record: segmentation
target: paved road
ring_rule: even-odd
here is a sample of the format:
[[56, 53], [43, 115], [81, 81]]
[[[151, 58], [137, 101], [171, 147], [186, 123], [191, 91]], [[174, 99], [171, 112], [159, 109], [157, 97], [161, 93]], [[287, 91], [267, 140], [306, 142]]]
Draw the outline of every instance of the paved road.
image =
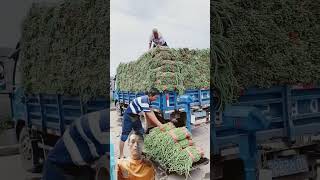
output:
[[16, 155], [12, 156], [4, 156], [0, 157], [0, 179], [3, 180], [39, 180], [41, 176], [40, 174], [34, 174], [26, 172], [22, 167], [20, 163], [20, 157], [19, 155]]
[[[198, 127], [192, 130], [193, 140], [196, 144], [198, 146], [202, 147], [205, 151], [205, 157], [209, 158], [210, 156], [210, 126], [211, 125], [207, 124], [201, 127]], [[118, 149], [118, 145], [120, 137], [121, 129], [121, 120], [116, 111], [111, 111], [110, 118], [111, 116], [111, 142], [116, 145], [115, 146], [115, 155], [116, 159], [117, 159], [119, 151]], [[191, 172], [191, 178], [187, 178], [190, 179], [197, 180], [206, 179], [210, 179], [210, 163], [204, 166]], [[169, 175], [161, 176], [161, 179], [172, 180], [185, 180], [185, 176], [180, 176], [176, 174], [171, 174]], [[129, 151], [126, 143], [124, 152], [127, 157], [129, 153]], [[160, 171], [158, 171], [158, 174], [160, 174]], [[160, 177], [157, 178], [160, 179]]]

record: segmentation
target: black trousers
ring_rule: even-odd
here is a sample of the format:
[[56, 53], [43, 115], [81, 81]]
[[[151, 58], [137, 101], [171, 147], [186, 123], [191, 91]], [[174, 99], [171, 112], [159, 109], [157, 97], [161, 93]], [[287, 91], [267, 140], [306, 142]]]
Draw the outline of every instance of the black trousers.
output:
[[[160, 46], [167, 46], [168, 47], [167, 43], [166, 42], [162, 45]], [[154, 49], [157, 45], [155, 44], [153, 44]]]

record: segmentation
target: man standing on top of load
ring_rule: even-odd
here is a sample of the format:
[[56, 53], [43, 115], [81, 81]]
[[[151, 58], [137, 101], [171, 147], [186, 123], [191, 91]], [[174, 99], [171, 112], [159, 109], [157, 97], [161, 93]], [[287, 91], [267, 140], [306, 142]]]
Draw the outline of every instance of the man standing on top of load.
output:
[[150, 36], [149, 43], [149, 50], [151, 47], [153, 41], [153, 47], [155, 47], [159, 45], [160, 46], [168, 46], [166, 42], [160, 32], [155, 28], [152, 31], [152, 35]]
[[163, 126], [162, 124], [157, 118], [152, 110], [150, 105], [152, 101], [155, 101], [160, 93], [156, 88], [151, 88], [151, 90], [146, 94], [148, 95], [142, 96], [137, 98], [132, 101], [126, 110], [123, 116], [122, 132], [121, 136], [120, 145], [119, 143], [120, 154], [119, 159], [123, 158], [124, 157], [123, 152], [125, 142], [128, 138], [129, 135], [132, 130], [132, 129], [138, 133], [143, 136], [144, 135], [144, 131], [140, 118], [140, 114], [144, 112], [147, 119], [148, 120], [150, 120], [155, 124], [162, 130], [163, 130]]

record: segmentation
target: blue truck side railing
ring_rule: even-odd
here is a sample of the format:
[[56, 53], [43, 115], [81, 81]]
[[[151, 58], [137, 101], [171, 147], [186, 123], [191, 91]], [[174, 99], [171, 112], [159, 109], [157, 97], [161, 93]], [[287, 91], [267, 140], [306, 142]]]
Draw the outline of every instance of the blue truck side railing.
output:
[[[320, 109], [319, 105], [320, 101], [320, 87], [291, 86], [282, 86], [265, 89], [252, 88], [245, 91], [239, 98], [237, 103], [228, 106], [224, 111], [220, 112], [213, 109], [211, 124], [211, 141], [212, 153], [215, 155], [220, 155], [223, 150], [235, 145], [240, 148], [238, 152], [240, 159], [244, 152], [239, 145], [244, 142], [242, 138], [246, 132], [239, 130], [239, 127], [245, 122], [240, 120], [239, 121], [240, 115], [235, 115], [240, 112], [235, 107], [252, 107], [257, 108], [270, 123], [266, 129], [260, 129], [255, 132], [254, 142], [248, 142], [251, 144], [259, 144], [270, 141], [280, 140], [290, 145], [294, 143], [299, 136], [315, 136], [320, 134]], [[247, 176], [247, 180], [251, 180], [253, 176]], [[233, 111], [226, 112], [230, 107]], [[217, 97], [214, 93], [212, 97]], [[235, 124], [228, 124], [231, 122]]]
[[[151, 103], [152, 108], [157, 110], [163, 113], [164, 119], [169, 120], [170, 118], [170, 114], [173, 111], [177, 111], [182, 110], [187, 113], [187, 120], [186, 125], [189, 130], [191, 130], [191, 114], [192, 110], [191, 107], [197, 106], [201, 109], [208, 109], [210, 106], [210, 91], [207, 89], [198, 89], [194, 90], [186, 90], [183, 95], [179, 95], [176, 91], [170, 91], [161, 93], [157, 100]], [[113, 96], [114, 100], [118, 101], [120, 103], [128, 105], [134, 99], [141, 96], [145, 95], [145, 93], [135, 93], [127, 91], [114, 91]], [[186, 97], [187, 95], [190, 99], [190, 103], [187, 99], [180, 97]]]
[[[103, 97], [99, 97], [91, 100], [87, 102], [83, 102], [79, 97], [74, 97], [58, 95], [39, 94], [35, 95], [25, 95], [26, 124], [29, 128], [38, 130], [45, 133], [61, 136], [65, 130], [71, 123], [77, 119], [82, 115], [92, 112], [98, 111], [106, 109], [110, 107], [110, 102], [107, 98]], [[115, 180], [115, 166], [114, 151], [114, 147], [112, 143], [110, 143], [110, 175], [112, 180]]]
[[[179, 100], [178, 101], [179, 96], [177, 92], [169, 91], [171, 92], [161, 93], [159, 97], [156, 101], [151, 104], [153, 108], [161, 110], [161, 111], [176, 110], [180, 109], [183, 105]], [[210, 91], [206, 89], [201, 89], [203, 90], [186, 90], [184, 94], [185, 95], [189, 95], [192, 99], [191, 106], [196, 106], [209, 107], [210, 105]], [[129, 104], [132, 100], [138, 97], [145, 95], [144, 93], [135, 93], [127, 91], [115, 91], [114, 95], [114, 99], [118, 100], [120, 102], [125, 104]]]
[[53, 133], [57, 135], [62, 135], [67, 126], [71, 124], [74, 120], [78, 119], [82, 115], [88, 113], [105, 109], [109, 107], [109, 102], [107, 98], [96, 98], [92, 100], [85, 103], [81, 101], [79, 97], [72, 97], [57, 95], [37, 94], [39, 95], [30, 95], [26, 96], [25, 100], [26, 118], [27, 123], [26, 123], [29, 128], [34, 128], [47, 132]]

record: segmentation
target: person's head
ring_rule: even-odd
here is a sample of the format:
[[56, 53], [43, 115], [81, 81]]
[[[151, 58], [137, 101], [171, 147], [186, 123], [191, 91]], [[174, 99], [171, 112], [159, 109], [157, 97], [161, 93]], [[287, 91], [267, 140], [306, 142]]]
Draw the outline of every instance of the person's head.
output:
[[157, 99], [159, 94], [160, 94], [159, 90], [155, 88], [151, 88], [147, 93], [148, 96], [150, 101], [151, 101], [151, 102], [156, 100]]
[[159, 36], [158, 31], [155, 27], [152, 31], [153, 34], [155, 38], [158, 38], [158, 34]]
[[144, 141], [143, 140], [143, 136], [140, 134], [134, 131], [129, 137], [128, 142], [129, 147], [131, 155], [132, 158], [135, 159], [140, 159], [142, 154], [143, 145]]

